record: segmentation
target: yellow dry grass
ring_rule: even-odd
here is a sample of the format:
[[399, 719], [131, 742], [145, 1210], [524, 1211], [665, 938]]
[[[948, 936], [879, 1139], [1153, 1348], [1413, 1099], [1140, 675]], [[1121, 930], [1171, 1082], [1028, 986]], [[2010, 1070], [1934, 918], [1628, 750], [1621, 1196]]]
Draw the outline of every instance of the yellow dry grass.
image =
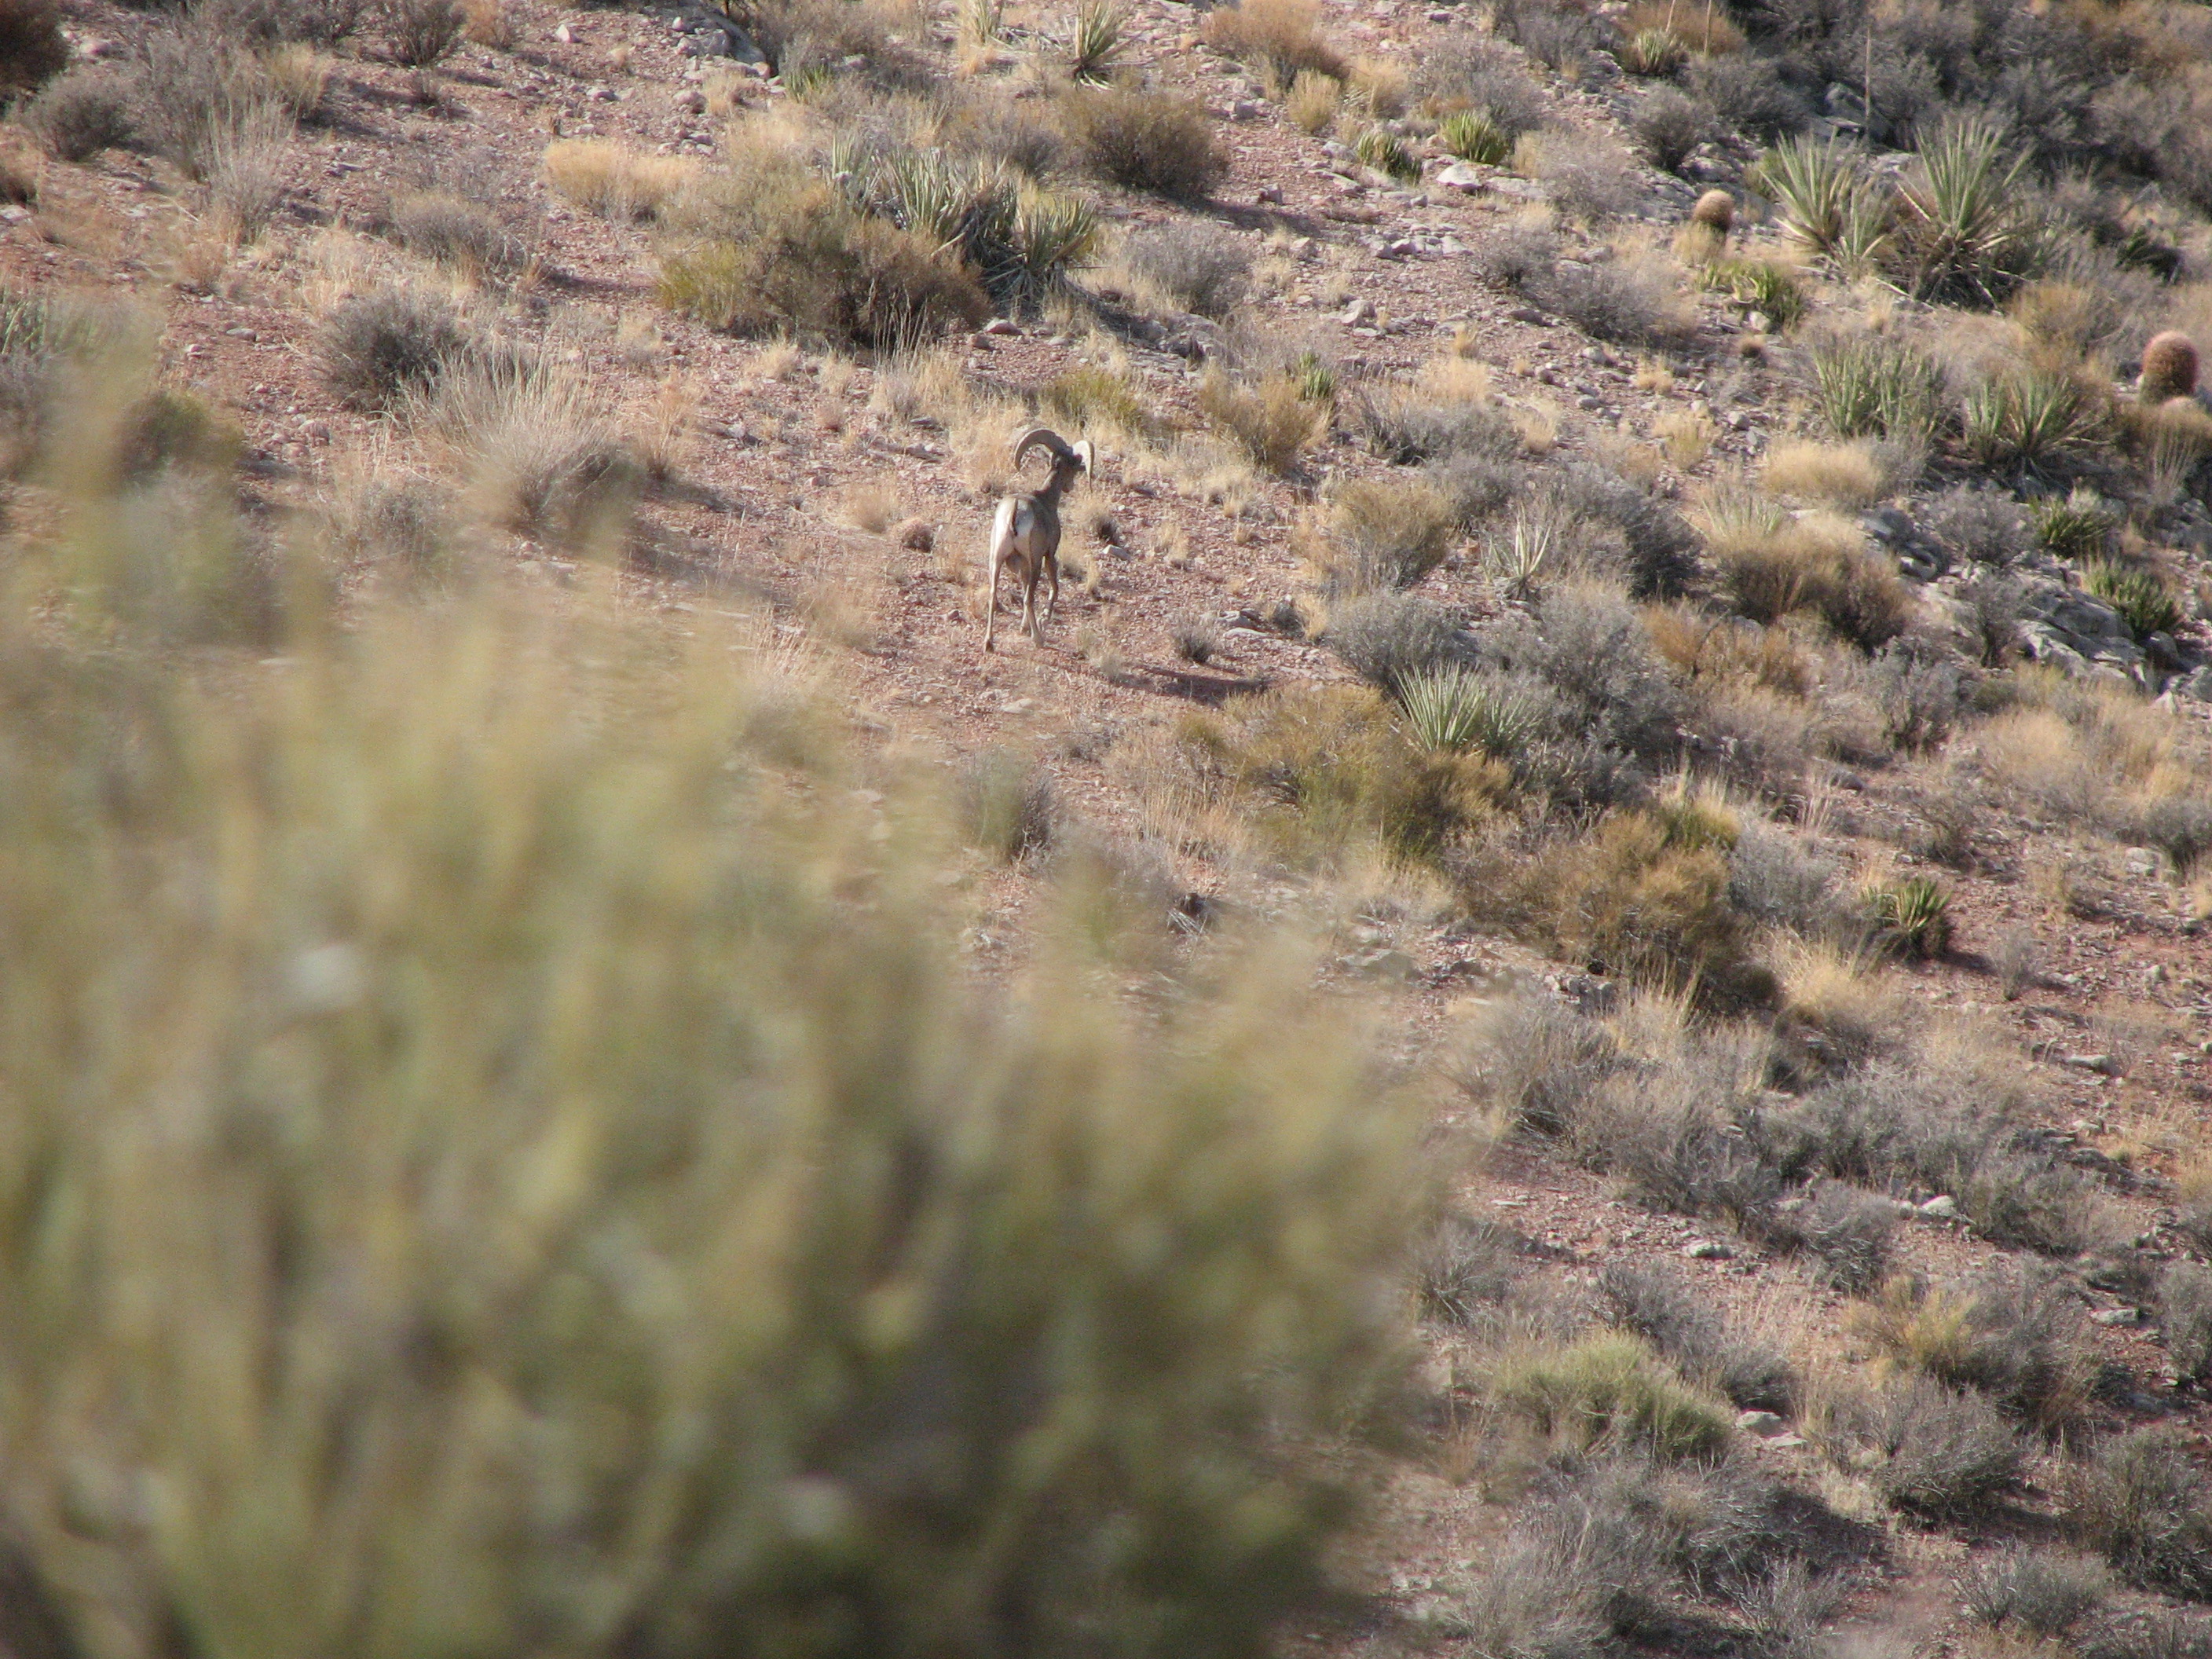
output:
[[1763, 483], [1769, 493], [1842, 508], [1863, 508], [1881, 499], [1887, 480], [1869, 444], [1794, 441], [1775, 443], [1768, 452], [1763, 470]]
[[562, 196], [592, 212], [610, 219], [627, 221], [655, 217], [696, 173], [696, 164], [683, 157], [653, 155], [609, 139], [557, 140], [547, 147], [542, 163], [548, 183]]

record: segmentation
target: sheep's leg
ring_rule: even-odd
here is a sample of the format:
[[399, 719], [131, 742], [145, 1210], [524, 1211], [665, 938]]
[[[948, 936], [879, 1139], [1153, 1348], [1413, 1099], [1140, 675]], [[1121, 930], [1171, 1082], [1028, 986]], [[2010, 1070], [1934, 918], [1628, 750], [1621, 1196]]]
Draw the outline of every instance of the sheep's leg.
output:
[[1047, 555], [1043, 562], [1046, 572], [1049, 578], [1049, 591], [1044, 613], [1044, 621], [1049, 623], [1055, 611], [1060, 586], [1060, 576], [1056, 554]]
[[983, 648], [987, 653], [994, 650], [995, 620], [999, 611], [1000, 580], [1003, 565], [1012, 553], [1014, 502], [1002, 500], [995, 514], [987, 559], [988, 586], [986, 633]]

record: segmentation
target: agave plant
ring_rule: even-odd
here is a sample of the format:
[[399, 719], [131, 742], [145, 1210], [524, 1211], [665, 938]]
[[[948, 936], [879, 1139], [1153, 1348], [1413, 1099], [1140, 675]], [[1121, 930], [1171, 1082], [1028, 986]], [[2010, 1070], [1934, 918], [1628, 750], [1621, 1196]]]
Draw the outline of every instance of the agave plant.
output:
[[1123, 50], [1128, 14], [1114, 0], [1082, 0], [1077, 8], [1070, 49], [1070, 73], [1077, 82], [1088, 85], [1107, 84]]
[[1445, 149], [1458, 159], [1483, 165], [1503, 165], [1511, 154], [1512, 140], [1505, 131], [1486, 110], [1472, 109], [1455, 112], [1440, 122], [1437, 136]]
[[1516, 511], [1506, 535], [1486, 542], [1484, 552], [1486, 567], [1515, 597], [1526, 598], [1551, 562], [1559, 540], [1559, 526], [1553, 514], [1523, 509]]
[[1496, 758], [1509, 758], [1519, 753], [1535, 737], [1536, 714], [1527, 701], [1500, 684], [1463, 669], [1450, 668], [1407, 676], [1396, 687], [1396, 696], [1413, 738], [1428, 749], [1460, 752], [1476, 748]]
[[1007, 254], [997, 271], [985, 270], [986, 285], [1010, 289], [1009, 296], [1024, 303], [1039, 298], [1063, 283], [1069, 269], [1085, 264], [1097, 249], [1102, 226], [1097, 210], [1089, 202], [1059, 192], [1028, 187], [1021, 191], [1011, 228]]
[[1662, 27], [1650, 27], [1634, 31], [1613, 50], [1620, 66], [1635, 76], [1656, 78], [1672, 76], [1686, 63], [1689, 52], [1681, 40], [1670, 29]]
[[1987, 378], [1969, 392], [1963, 411], [1961, 437], [1969, 456], [1986, 465], [2017, 465], [2034, 471], [2095, 443], [2102, 436], [2103, 416], [2085, 388], [2069, 376], [2055, 370], [2030, 367]]
[[957, 28], [962, 43], [972, 48], [987, 48], [1001, 43], [1007, 38], [1003, 0], [960, 0], [957, 15]]
[[1382, 127], [1371, 125], [1359, 133], [1352, 146], [1354, 155], [1362, 164], [1401, 182], [1419, 181], [1421, 167], [1402, 141]]
[[1316, 352], [1309, 349], [1301, 352], [1292, 363], [1290, 372], [1297, 385], [1299, 398], [1304, 401], [1316, 404], [1334, 404], [1338, 386], [1335, 372]]
[[1895, 262], [1917, 298], [1948, 303], [1996, 307], [2025, 280], [2036, 264], [2039, 234], [2022, 201], [2021, 185], [2028, 159], [2024, 153], [2006, 161], [2002, 131], [1985, 121], [1966, 120], [1947, 125], [1920, 147], [1920, 176], [1898, 192]]
[[2039, 540], [2046, 550], [2061, 557], [2078, 561], [2090, 559], [2099, 553], [2118, 523], [2118, 517], [2097, 491], [2078, 484], [2066, 497], [2052, 497], [2031, 505], [2028, 511]]
[[2139, 641], [2154, 633], [2172, 633], [2182, 622], [2182, 611], [2159, 573], [2149, 568], [2099, 559], [2087, 567], [2083, 572], [2085, 589], [2113, 607]]
[[1942, 955], [1948, 947], [1951, 939], [1950, 894], [1939, 882], [1929, 877], [1912, 877], [1890, 886], [1875, 890], [1869, 896], [1869, 906], [1876, 926], [1893, 946], [1923, 959]]

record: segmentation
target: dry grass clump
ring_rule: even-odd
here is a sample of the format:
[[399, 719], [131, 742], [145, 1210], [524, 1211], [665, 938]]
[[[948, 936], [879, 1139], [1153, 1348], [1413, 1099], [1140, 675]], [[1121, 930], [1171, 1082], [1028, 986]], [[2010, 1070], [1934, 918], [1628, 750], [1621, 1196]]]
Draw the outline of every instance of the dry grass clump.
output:
[[1226, 320], [1243, 302], [1250, 283], [1254, 257], [1243, 239], [1213, 226], [1181, 222], [1149, 228], [1129, 237], [1121, 248], [1121, 261], [1136, 283], [1148, 287], [1176, 308], [1218, 320]]
[[1200, 381], [1197, 398], [1200, 412], [1255, 465], [1275, 476], [1289, 476], [1297, 470], [1306, 452], [1327, 430], [1330, 414], [1328, 404], [1310, 398], [1298, 376], [1284, 371], [1267, 374], [1255, 384], [1246, 384], [1215, 365]]
[[[343, 1654], [374, 1630], [467, 1630], [494, 1648], [595, 1649], [613, 1628], [670, 1654], [718, 1626], [796, 1649], [858, 1615], [892, 1647], [1085, 1646], [1105, 1609], [1198, 1656], [1255, 1652], [1321, 1588], [1358, 1480], [1345, 1456], [1404, 1367], [1402, 1322], [1376, 1291], [1402, 1272], [1420, 1174], [1413, 1112], [1377, 1092], [1364, 1048], [1279, 951], [1141, 1012], [1081, 993], [1116, 948], [1073, 887], [1040, 923], [1042, 959], [1007, 1003], [953, 970], [962, 915], [938, 884], [951, 832], [925, 795], [870, 796], [751, 635], [699, 617], [674, 629], [583, 580], [556, 607], [503, 584], [430, 608], [392, 601], [297, 614], [272, 642], [225, 635], [186, 664], [161, 642], [180, 612], [122, 605], [117, 573], [151, 562], [235, 597], [264, 555], [204, 518], [135, 516], [111, 497], [76, 521], [98, 540], [19, 547], [15, 574], [68, 608], [69, 629], [0, 626], [3, 914], [7, 1006], [48, 1011], [7, 1048], [9, 1091], [42, 1159], [1, 1176], [10, 1201], [69, 1219], [0, 1248], [18, 1583], [58, 1642], [150, 1656], [183, 1619], [211, 1649]], [[911, 1480], [915, 1402], [929, 1399], [932, 1442], [963, 1449], [957, 1503], [922, 1502]], [[169, 1495], [158, 1523], [134, 1508], [141, 1477]]]
[[498, 277], [510, 275], [529, 263], [529, 253], [521, 240], [481, 206], [450, 191], [433, 190], [409, 193], [394, 201], [386, 216], [387, 233], [394, 241], [410, 252], [450, 268], [465, 276]]
[[[1516, 168], [1542, 182], [1553, 205], [1567, 218], [1594, 225], [1637, 207], [1642, 195], [1632, 159], [1611, 141], [1568, 129], [1525, 135], [1515, 149]], [[1659, 275], [1656, 264], [1650, 274]]]
[[557, 140], [547, 147], [542, 163], [548, 181], [560, 195], [593, 213], [613, 220], [633, 221], [656, 219], [696, 171], [696, 164], [684, 157], [648, 155], [614, 140]]
[[1954, 1387], [1976, 1389], [2014, 1417], [2053, 1434], [2075, 1425], [2087, 1407], [2096, 1371], [2095, 1356], [2087, 1346], [2079, 1304], [2063, 1274], [2053, 1267], [2026, 1265], [1993, 1269], [1978, 1281], [1951, 1289], [1929, 1287], [1900, 1275], [1855, 1311], [1852, 1329], [1893, 1363]]
[[1370, 454], [1401, 465], [1430, 460], [1449, 464], [1464, 456], [1494, 462], [1512, 459], [1520, 451], [1519, 433], [1491, 397], [1489, 370], [1481, 362], [1454, 355], [1432, 359], [1413, 380], [1362, 382], [1352, 386], [1342, 399], [1346, 426]]
[[1314, 0], [1240, 0], [1240, 3], [1217, 8], [1208, 13], [1200, 32], [1205, 42], [1260, 70], [1279, 90], [1291, 88], [1302, 72], [1326, 76], [1340, 84], [1351, 79], [1351, 64], [1320, 34], [1318, 6]]
[[2046, 672], [2020, 672], [2016, 705], [1990, 721], [1978, 736], [1981, 769], [1993, 782], [2047, 812], [2162, 848], [2179, 875], [2185, 878], [2212, 845], [2212, 816], [2202, 808], [2212, 773], [2212, 756], [2182, 722], [2122, 688], [2069, 682]]
[[1534, 1435], [1559, 1454], [1586, 1454], [1603, 1447], [1638, 1451], [1667, 1461], [1712, 1462], [1723, 1455], [1734, 1435], [1730, 1409], [1723, 1400], [1688, 1382], [1640, 1336], [1618, 1332], [1591, 1334], [1565, 1345], [1539, 1344], [1509, 1348], [1489, 1363], [1483, 1379], [1486, 1402], [1492, 1411]]
[[1094, 177], [1121, 187], [1181, 200], [1199, 200], [1209, 195], [1224, 175], [1228, 164], [1202, 106], [1172, 94], [1133, 88], [1077, 87], [1062, 94], [1056, 104], [1063, 131], [1081, 167]]
[[641, 482], [639, 465], [594, 408], [588, 387], [541, 362], [472, 362], [443, 378], [436, 389], [434, 422], [467, 459], [472, 476], [474, 504], [488, 523], [564, 549], [605, 552], [619, 542]]
[[1889, 481], [1869, 443], [1826, 444], [1799, 441], [1775, 443], [1768, 451], [1763, 465], [1765, 487], [1770, 494], [1798, 498], [1848, 509], [1869, 507], [1881, 498]]
[[386, 48], [394, 61], [405, 67], [422, 69], [435, 65], [449, 57], [460, 42], [469, 21], [461, 0], [380, 0], [378, 20]]
[[1599, 264], [1568, 260], [1558, 237], [1544, 230], [1519, 230], [1498, 233], [1475, 257], [1475, 271], [1486, 282], [1522, 296], [1534, 305], [1556, 313], [1598, 339], [1635, 347], [1664, 347], [1686, 340], [1695, 325], [1695, 315], [1680, 295], [1674, 278], [1657, 256], [1633, 252]]
[[1892, 563], [1868, 549], [1856, 525], [1833, 514], [1814, 514], [1796, 519], [1753, 497], [1717, 489], [1696, 517], [1723, 591], [1737, 612], [1766, 625], [1798, 611], [1817, 616], [1843, 638], [1866, 651], [1874, 650], [1902, 633], [1911, 613], [1911, 598]]
[[1722, 1312], [1680, 1273], [1660, 1264], [1613, 1261], [1601, 1270], [1598, 1285], [1612, 1322], [1643, 1337], [1695, 1382], [1720, 1392], [1739, 1408], [1789, 1412], [1795, 1402], [1796, 1380], [1786, 1358], [1766, 1344], [1732, 1333]]
[[1758, 995], [1771, 981], [1748, 960], [1749, 931], [1730, 902], [1727, 849], [1651, 814], [1630, 810], [1610, 816], [1588, 842], [1559, 849], [1536, 884], [1541, 896], [1539, 927], [1554, 951], [1566, 959], [1596, 963], [1628, 981], [1726, 1002]]

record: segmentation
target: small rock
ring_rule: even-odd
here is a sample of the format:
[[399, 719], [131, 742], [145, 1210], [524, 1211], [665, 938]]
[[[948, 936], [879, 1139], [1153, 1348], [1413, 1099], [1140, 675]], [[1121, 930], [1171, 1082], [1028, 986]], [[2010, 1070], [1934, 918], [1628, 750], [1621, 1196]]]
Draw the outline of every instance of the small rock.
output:
[[1784, 1419], [1775, 1413], [1760, 1410], [1747, 1410], [1741, 1413], [1737, 1419], [1737, 1427], [1742, 1431], [1765, 1439], [1771, 1439], [1784, 1433], [1786, 1426]]
[[575, 38], [572, 25], [564, 21], [556, 27], [554, 32], [554, 40], [563, 44], [573, 44]]
[[1443, 186], [1466, 191], [1480, 191], [1487, 188], [1488, 175], [1465, 161], [1456, 161], [1437, 171], [1433, 182]]
[[2130, 848], [2124, 854], [2123, 864], [2130, 875], [2147, 877], [2154, 875], [2159, 869], [2160, 860], [2157, 854], [2147, 848]]
[[2143, 1323], [2142, 1311], [2130, 1307], [2106, 1310], [2092, 1313], [2089, 1316], [2092, 1323], [2108, 1328], [2131, 1327]]
[[1259, 118], [1261, 112], [1261, 105], [1250, 100], [1240, 100], [1231, 103], [1229, 108], [1230, 118], [1238, 121], [1248, 121]]
[[1510, 320], [1539, 326], [1547, 325], [1549, 319], [1547, 313], [1530, 307], [1519, 307], [1509, 310], [1506, 314]]
[[702, 92], [695, 88], [686, 93], [678, 102], [678, 108], [685, 113], [694, 115], [704, 114], [707, 107], [706, 99]]
[[1946, 1194], [1939, 1194], [1917, 1206], [1917, 1213], [1925, 1219], [1945, 1220], [1957, 1218], [1959, 1212], [1955, 1198]]
[[1346, 325], [1355, 325], [1370, 322], [1376, 313], [1372, 301], [1364, 298], [1352, 300], [1341, 314], [1340, 320]]
[[1685, 1246], [1680, 1253], [1686, 1258], [1692, 1260], [1729, 1260], [1735, 1254], [1730, 1246], [1718, 1241], [1699, 1240]]
[[913, 550], [927, 552], [933, 550], [935, 532], [934, 526], [918, 516], [906, 519], [893, 530], [893, 538], [899, 546]]
[[2108, 1053], [2088, 1053], [2063, 1055], [2063, 1063], [2070, 1067], [2105, 1075], [2111, 1075], [2114, 1069], [2113, 1059]]
[[986, 335], [1001, 337], [1017, 337], [1021, 331], [1019, 326], [1010, 319], [1000, 317], [989, 319], [979, 332]]
[[1401, 981], [1413, 978], [1416, 970], [1413, 958], [1404, 951], [1390, 948], [1381, 948], [1353, 954], [1343, 959], [1344, 965], [1353, 971], [1372, 978]]

